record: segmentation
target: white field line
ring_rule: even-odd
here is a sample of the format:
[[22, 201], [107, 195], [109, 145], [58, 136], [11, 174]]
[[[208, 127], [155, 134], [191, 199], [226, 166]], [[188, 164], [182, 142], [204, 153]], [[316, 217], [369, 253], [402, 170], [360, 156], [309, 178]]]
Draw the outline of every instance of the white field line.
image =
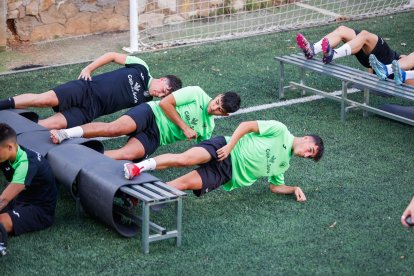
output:
[[337, 18], [341, 16], [340, 14], [335, 13], [328, 10], [312, 6], [308, 4], [297, 2], [294, 4], [296, 5], [303, 8], [312, 10], [325, 15], [331, 16]]
[[[296, 104], [309, 102], [325, 98], [322, 96], [317, 95], [314, 95], [310, 96], [300, 98], [273, 103], [255, 106], [242, 109], [241, 109], [234, 113], [229, 116], [234, 116], [247, 113], [255, 112], [268, 109], [279, 107], [292, 105]], [[113, 137], [99, 137], [93, 138], [91, 139], [102, 140], [107, 140], [114, 139], [126, 136], [124, 134], [123, 136]], [[349, 89], [348, 90], [348, 94], [351, 94], [360, 91], [360, 90], [353, 88]], [[342, 91], [335, 91], [330, 93], [330, 94], [338, 96], [341, 95]], [[215, 119], [224, 119], [228, 117], [216, 116]]]

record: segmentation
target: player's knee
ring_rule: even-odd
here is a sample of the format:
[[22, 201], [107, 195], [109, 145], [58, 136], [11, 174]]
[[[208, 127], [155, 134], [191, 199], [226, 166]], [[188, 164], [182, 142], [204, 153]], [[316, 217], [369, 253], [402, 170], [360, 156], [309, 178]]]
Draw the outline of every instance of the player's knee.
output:
[[336, 30], [338, 32], [342, 33], [348, 30], [349, 28], [343, 25], [339, 26]]
[[361, 36], [365, 38], [370, 38], [368, 37], [372, 34], [371, 33], [365, 30], [363, 30], [358, 34]]

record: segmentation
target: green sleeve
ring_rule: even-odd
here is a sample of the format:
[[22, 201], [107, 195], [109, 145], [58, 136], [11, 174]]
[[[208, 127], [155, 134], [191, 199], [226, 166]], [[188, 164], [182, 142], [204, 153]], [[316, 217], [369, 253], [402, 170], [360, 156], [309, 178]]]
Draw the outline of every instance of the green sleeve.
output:
[[17, 168], [15, 168], [15, 170], [11, 183], [18, 184], [25, 184], [25, 181], [28, 174], [28, 162], [21, 162]]
[[282, 172], [282, 174], [270, 176], [268, 178], [268, 182], [269, 182], [274, 185], [278, 186], [280, 185], [284, 185], [284, 175]]
[[286, 126], [282, 123], [277, 121], [272, 120], [266, 121], [262, 121], [258, 120], [257, 123], [258, 121], [259, 132], [261, 136], [278, 136], [282, 131], [286, 130]]
[[204, 92], [200, 87], [194, 86], [188, 86], [190, 87], [185, 87], [178, 90], [172, 93], [173, 96], [176, 102], [176, 106], [178, 106], [188, 104], [196, 101], [197, 97], [201, 97]]
[[143, 60], [137, 57], [133, 56], [127, 56], [125, 63], [125, 65], [130, 64], [140, 64], [146, 67], [147, 70], [149, 70], [149, 68], [146, 62]]

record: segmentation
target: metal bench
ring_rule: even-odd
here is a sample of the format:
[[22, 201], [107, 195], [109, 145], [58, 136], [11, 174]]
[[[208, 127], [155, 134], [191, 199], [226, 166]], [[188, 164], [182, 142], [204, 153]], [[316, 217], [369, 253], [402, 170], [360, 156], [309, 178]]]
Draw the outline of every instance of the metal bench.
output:
[[[324, 64], [318, 60], [308, 60], [304, 58], [303, 54], [294, 54], [292, 55], [278, 56], [274, 59], [279, 62], [279, 84], [278, 93], [279, 99], [283, 99], [287, 88], [295, 88], [302, 89], [302, 95], [309, 92], [331, 99], [341, 102], [341, 120], [345, 121], [347, 112], [351, 109], [360, 109], [364, 111], [362, 115], [367, 116], [369, 112], [412, 125], [414, 125], [414, 120], [391, 113], [372, 106], [370, 106], [370, 93], [375, 91], [383, 94], [402, 98], [410, 101], [414, 101], [414, 86], [404, 85], [398, 86], [391, 80], [379, 80], [377, 76], [368, 72], [338, 64]], [[332, 94], [306, 85], [306, 78], [305, 71], [307, 70], [311, 71], [338, 79], [342, 82], [342, 89], [341, 96], [337, 96]], [[300, 67], [300, 82], [291, 81], [288, 86], [285, 86], [285, 64], [290, 64]], [[353, 84], [364, 92], [363, 102], [359, 102], [348, 99], [348, 88]]]
[[[186, 193], [176, 189], [160, 181], [155, 182], [131, 185], [121, 187], [120, 191], [125, 194], [138, 200], [141, 203], [142, 213], [140, 217], [132, 213], [127, 209], [114, 205], [114, 212], [124, 216], [130, 219], [135, 223], [141, 225], [142, 249], [143, 253], [149, 253], [149, 243], [155, 241], [172, 238], [176, 238], [176, 246], [180, 246], [182, 237], [182, 197], [187, 195]], [[150, 221], [150, 213], [151, 207], [164, 205], [171, 202], [175, 203], [175, 223], [176, 229], [167, 231], [167, 229], [155, 223]], [[151, 230], [155, 234], [150, 234]]]

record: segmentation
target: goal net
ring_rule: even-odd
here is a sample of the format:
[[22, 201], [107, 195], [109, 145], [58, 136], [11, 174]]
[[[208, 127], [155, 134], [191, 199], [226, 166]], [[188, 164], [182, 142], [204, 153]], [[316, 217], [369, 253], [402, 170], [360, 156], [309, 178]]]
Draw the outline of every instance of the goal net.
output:
[[265, 33], [325, 24], [337, 21], [352, 20], [394, 13], [414, 8], [414, 0], [130, 0], [131, 41], [131, 47], [124, 49], [129, 52], [169, 47], [173, 46], [198, 43], [210, 41], [237, 38]]

